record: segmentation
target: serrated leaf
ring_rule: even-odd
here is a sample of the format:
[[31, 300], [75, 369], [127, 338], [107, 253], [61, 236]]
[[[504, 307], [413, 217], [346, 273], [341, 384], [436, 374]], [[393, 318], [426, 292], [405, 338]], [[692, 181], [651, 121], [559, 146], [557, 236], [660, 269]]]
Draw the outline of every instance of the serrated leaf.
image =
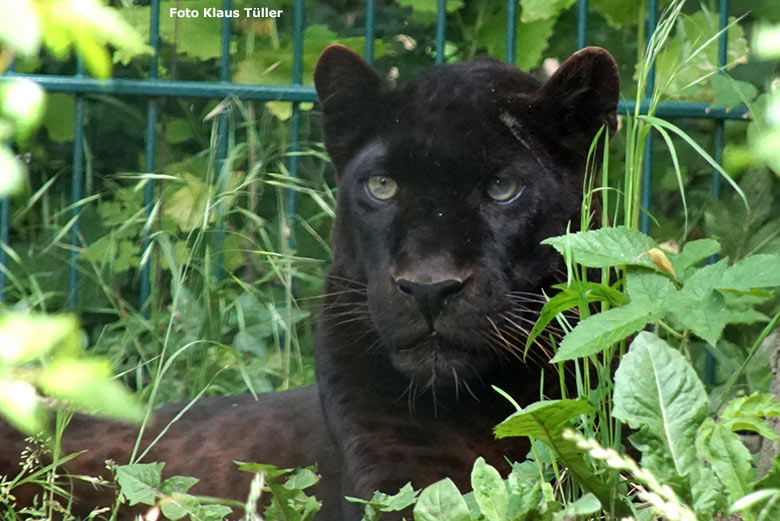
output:
[[557, 18], [562, 12], [572, 6], [576, 0], [520, 0], [520, 4], [522, 8], [521, 15], [521, 22], [526, 23], [541, 20], [546, 20], [552, 18]]
[[527, 350], [532, 343], [558, 314], [583, 304], [588, 304], [594, 302], [607, 302], [614, 307], [628, 303], [629, 299], [621, 292], [607, 285], [592, 282], [572, 281], [569, 285], [561, 284], [553, 286], [561, 291], [552, 297], [544, 306], [526, 341], [525, 349]]
[[767, 254], [760, 254], [747, 257], [726, 269], [719, 287], [723, 289], [732, 289], [740, 291], [747, 291], [753, 288], [759, 288], [780, 286], [780, 256]]
[[139, 464], [121, 465], [116, 468], [116, 478], [121, 492], [128, 501], [131, 506], [140, 503], [154, 506], [161, 480], [161, 473], [165, 463], [149, 463], [147, 464]]
[[596, 354], [602, 351], [611, 345], [641, 330], [649, 323], [661, 319], [664, 313], [654, 302], [650, 301], [635, 302], [594, 315], [583, 320], [564, 338], [551, 362], [555, 363]]
[[192, 486], [199, 482], [199, 479], [193, 477], [183, 476], [173, 476], [161, 482], [160, 489], [161, 492], [167, 495], [171, 495], [174, 493], [187, 493]]
[[682, 251], [677, 255], [672, 257], [671, 262], [676, 272], [681, 278], [686, 270], [701, 261], [719, 253], [720, 249], [720, 244], [715, 239], [701, 239], [689, 242], [684, 245]]
[[507, 512], [509, 499], [504, 481], [499, 473], [496, 469], [485, 462], [484, 458], [480, 457], [475, 461], [471, 475], [471, 482], [475, 499], [483, 516], [489, 521], [502, 521], [507, 519]]
[[692, 332], [712, 345], [716, 344], [729, 319], [729, 312], [723, 296], [719, 292], [711, 290], [702, 297], [685, 287], [671, 298], [667, 302], [668, 309], [681, 324]]
[[[515, 61], [514, 65], [523, 70], [528, 70], [538, 66], [548, 45], [548, 41], [552, 34], [556, 19], [552, 18], [544, 20], [539, 20], [519, 25], [517, 32], [515, 44]], [[486, 49], [488, 54], [497, 59], [504, 59], [506, 52], [506, 10], [504, 4], [496, 2], [487, 5], [492, 6], [491, 10], [483, 16], [483, 22], [478, 28], [475, 40], [476, 47]]]
[[696, 450], [698, 454], [709, 462], [726, 490], [730, 502], [734, 502], [752, 491], [752, 485], [755, 480], [755, 472], [751, 464], [752, 458], [747, 448], [743, 445], [738, 436], [727, 427], [716, 422], [708, 417], [698, 430], [696, 440]]
[[626, 277], [626, 292], [631, 301], [636, 305], [643, 304], [651, 308], [658, 308], [662, 306], [664, 302], [675, 294], [676, 288], [670, 279], [662, 274], [642, 269], [627, 270]]
[[707, 395], [701, 382], [693, 369], [685, 358], [661, 339], [651, 333], [641, 332], [634, 340], [615, 373], [614, 404], [612, 415], [635, 429], [644, 428], [645, 434], [659, 441], [668, 452], [678, 475], [685, 476], [698, 464], [695, 448], [696, 431], [706, 416]]
[[422, 491], [414, 509], [414, 521], [470, 521], [471, 517], [467, 506], [459, 490], [451, 479], [447, 478], [427, 487]]
[[656, 246], [655, 241], [648, 236], [636, 230], [622, 226], [617, 227], [580, 232], [546, 239], [541, 243], [551, 245], [563, 255], [569, 254], [574, 262], [590, 267], [600, 268], [630, 264], [634, 263], [653, 266], [651, 262], [645, 253]]

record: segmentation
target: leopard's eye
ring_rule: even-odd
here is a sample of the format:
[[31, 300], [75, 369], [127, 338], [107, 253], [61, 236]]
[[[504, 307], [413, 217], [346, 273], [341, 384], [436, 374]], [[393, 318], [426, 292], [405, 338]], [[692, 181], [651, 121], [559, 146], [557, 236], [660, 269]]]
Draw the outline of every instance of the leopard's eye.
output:
[[390, 177], [384, 176], [371, 176], [365, 182], [366, 188], [370, 195], [375, 198], [382, 201], [391, 199], [397, 193], [398, 185], [395, 180]]
[[518, 197], [523, 190], [523, 186], [519, 185], [516, 181], [510, 179], [499, 177], [495, 177], [488, 180], [486, 188], [486, 194], [495, 201], [501, 203], [506, 203], [511, 201]]

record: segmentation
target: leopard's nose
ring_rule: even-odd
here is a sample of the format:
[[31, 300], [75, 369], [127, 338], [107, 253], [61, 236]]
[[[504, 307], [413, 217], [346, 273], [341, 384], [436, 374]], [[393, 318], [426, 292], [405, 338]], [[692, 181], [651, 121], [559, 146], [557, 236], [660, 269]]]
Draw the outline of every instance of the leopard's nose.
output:
[[430, 324], [434, 318], [439, 315], [447, 304], [462, 294], [464, 288], [467, 280], [450, 279], [431, 283], [422, 283], [400, 278], [396, 283], [398, 289], [401, 293], [412, 296], [416, 301], [421, 311]]

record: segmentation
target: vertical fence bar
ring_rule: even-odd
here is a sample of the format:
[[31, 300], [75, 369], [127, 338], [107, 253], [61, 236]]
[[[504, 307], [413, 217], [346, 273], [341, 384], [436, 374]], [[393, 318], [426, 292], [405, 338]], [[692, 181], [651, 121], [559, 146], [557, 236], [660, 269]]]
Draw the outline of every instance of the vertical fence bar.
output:
[[[727, 62], [728, 40], [726, 27], [728, 24], [729, 0], [719, 0], [719, 30], [723, 31], [718, 40], [718, 68], [722, 71]], [[723, 156], [723, 151], [725, 144], [725, 123], [723, 119], [719, 119], [715, 121], [713, 141], [714, 153], [714, 159], [718, 164], [722, 164]], [[709, 350], [705, 350], [705, 361], [704, 384], [711, 385], [715, 382], [716, 360], [713, 354]], [[713, 169], [711, 180], [711, 192], [714, 197], [720, 198], [722, 190], [721, 177], [717, 170]], [[718, 256], [712, 256], [709, 260], [710, 264], [716, 262]]]
[[[653, 169], [653, 133], [651, 129], [647, 136], [645, 146], [642, 169], [641, 206], [643, 210], [640, 214], [640, 230], [644, 233], [648, 234], [650, 222], [649, 213], [651, 209], [651, 192]], [[657, 0], [650, 0], [648, 5], [647, 20], [647, 33], [646, 42], [649, 42], [657, 23], [657, 17], [658, 9]], [[652, 64], [648, 76], [645, 97], [645, 101], [649, 102], [655, 87], [655, 64]]]
[[[728, 37], [726, 28], [728, 24], [728, 15], [730, 4], [729, 0], [719, 0], [719, 28], [722, 32], [718, 40], [718, 67], [722, 71], [727, 63], [728, 41]], [[715, 121], [714, 144], [714, 158], [720, 165], [722, 162], [723, 149], [725, 145], [725, 122], [721, 118]], [[720, 175], [717, 170], [713, 170], [711, 190], [715, 198], [720, 197], [722, 188]]]
[[[304, 0], [295, 0], [294, 5], [293, 36], [293, 50], [292, 81], [293, 85], [302, 85], [303, 42], [303, 35], [305, 22], [304, 13]], [[289, 174], [294, 178], [298, 178], [298, 169], [299, 159], [297, 155], [299, 149], [300, 127], [300, 108], [298, 102], [293, 102], [290, 126], [291, 135], [289, 148], [290, 154], [288, 165]], [[292, 222], [295, 218], [297, 213], [297, 191], [289, 190], [287, 194], [287, 213], [290, 224], [290, 234], [288, 238], [289, 249], [294, 249], [294, 238], [292, 232]]]
[[[223, 251], [226, 229], [224, 221], [222, 196], [224, 191], [228, 185], [228, 175], [226, 161], [228, 153], [229, 113], [229, 103], [225, 103], [217, 117], [217, 191], [219, 200], [217, 205], [218, 223], [215, 243], [216, 263], [214, 272], [216, 281], [221, 281], [223, 274]], [[221, 21], [221, 47], [219, 79], [223, 83], [230, 82], [230, 58], [231, 24], [232, 18], [224, 17]], [[232, 0], [222, 0], [222, 10], [227, 11], [232, 11]]]
[[514, 64], [515, 60], [516, 35], [517, 31], [517, 0], [507, 0], [506, 42], [505, 53], [505, 61], [509, 64]]
[[436, 32], [435, 40], [436, 42], [436, 49], [435, 64], [441, 64], [444, 62], [445, 54], [445, 32], [446, 10], [446, 0], [437, 0]]
[[375, 22], [375, 0], [366, 0], [365, 23], [365, 46], [364, 55], [365, 59], [369, 65], [373, 65], [374, 57]]
[[[157, 100], [151, 97], [147, 102], [147, 123], [145, 137], [145, 172], [154, 173], [156, 169], [156, 146]], [[160, 0], [152, 0], [150, 6], [150, 32], [149, 43], [153, 50], [148, 78], [155, 81], [158, 77], [159, 53], [159, 32]], [[148, 318], [151, 312], [151, 306], [147, 307], [151, 291], [151, 258], [147, 258], [141, 272], [140, 301], [140, 307], [143, 311], [144, 316]], [[145, 212], [148, 219], [151, 215], [155, 194], [155, 183], [154, 179], [148, 179], [145, 186], [144, 197]], [[150, 245], [150, 228], [146, 227], [144, 234], [141, 252], [146, 252]]]
[[577, 25], [577, 48], [580, 49], [584, 48], [587, 44], [587, 35], [588, 15], [589, 5], [588, 0], [578, 0]]
[[[83, 193], [84, 129], [84, 114], [85, 108], [83, 94], [76, 94], [74, 131], [71, 202], [73, 206], [71, 213], [73, 221], [70, 234], [69, 271], [67, 301], [67, 308], [75, 308], [78, 300], [78, 248], [80, 244], [80, 222], [81, 206], [77, 203], [82, 199]], [[78, 58], [76, 77], [84, 75], [84, 68], [83, 61]]]

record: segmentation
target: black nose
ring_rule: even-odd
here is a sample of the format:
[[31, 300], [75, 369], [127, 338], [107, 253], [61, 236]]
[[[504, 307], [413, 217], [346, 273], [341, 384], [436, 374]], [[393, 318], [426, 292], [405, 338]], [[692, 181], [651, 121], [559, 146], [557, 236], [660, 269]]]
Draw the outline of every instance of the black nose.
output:
[[449, 302], [461, 294], [465, 285], [465, 281], [453, 279], [432, 283], [420, 283], [400, 278], [397, 282], [397, 286], [400, 292], [413, 296], [417, 302], [420, 309], [430, 324]]

